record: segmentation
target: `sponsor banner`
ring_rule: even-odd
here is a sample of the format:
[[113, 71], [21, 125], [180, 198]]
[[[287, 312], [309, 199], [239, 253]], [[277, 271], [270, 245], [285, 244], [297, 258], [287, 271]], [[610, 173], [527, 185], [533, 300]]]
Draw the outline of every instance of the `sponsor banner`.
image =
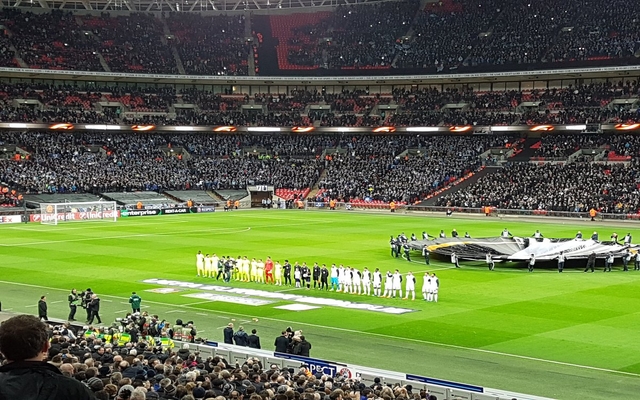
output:
[[[194, 207], [191, 209], [186, 207], [176, 207], [174, 208], [166, 208], [161, 210], [161, 213], [164, 215], [183, 214], [187, 214], [193, 212], [197, 212], [196, 208]], [[196, 211], [192, 211], [192, 209], [195, 210]]]
[[369, 311], [377, 312], [387, 314], [395, 314], [397, 315], [417, 311], [412, 309], [362, 303], [329, 298], [314, 297], [252, 289], [229, 287], [171, 280], [159, 279], [148, 279], [141, 282], [145, 283], [171, 287], [177, 287], [222, 293], [243, 296], [257, 297], [271, 299], [278, 301], [288, 301], [296, 303], [302, 303], [320, 306], [328, 306], [349, 309]]
[[449, 381], [432, 378], [425, 377], [414, 375], [407, 374], [406, 377], [407, 380], [429, 384], [443, 386], [472, 392], [481, 393], [485, 392], [483, 387]]
[[122, 210], [121, 215], [123, 217], [149, 216], [153, 216], [162, 214], [160, 209], [144, 209], [142, 210]]
[[38, 214], [30, 214], [30, 222], [43, 222], [52, 221], [57, 218], [58, 221], [74, 221], [87, 220], [110, 219], [114, 218], [114, 216], [121, 217], [120, 212], [115, 210], [103, 211], [105, 212], [98, 211], [76, 212], [62, 213], [56, 214], [52, 213]]
[[225, 302], [229, 303], [246, 305], [251, 306], [262, 306], [267, 305], [273, 303], [273, 301], [252, 298], [246, 297], [241, 297], [222, 295], [211, 293], [198, 293], [196, 294], [191, 294], [183, 295], [183, 297], [187, 297], [205, 300]]
[[199, 206], [201, 207], [196, 207], [196, 209], [198, 213], [202, 213], [215, 212], [215, 207], [213, 206]]
[[339, 371], [346, 368], [346, 365], [342, 364], [334, 363], [318, 359], [311, 358], [293, 355], [292, 354], [275, 352], [274, 355], [277, 357], [297, 361], [309, 368], [310, 372], [314, 375], [317, 373], [324, 374], [329, 375], [327, 376], [335, 377]]
[[5, 216], [0, 216], [0, 224], [20, 223], [22, 222], [22, 216], [20, 215], [7, 215]]
[[156, 288], [152, 289], [149, 289], [145, 291], [148, 292], [160, 294], [170, 294], [177, 293], [182, 291], [181, 289], [173, 288]]

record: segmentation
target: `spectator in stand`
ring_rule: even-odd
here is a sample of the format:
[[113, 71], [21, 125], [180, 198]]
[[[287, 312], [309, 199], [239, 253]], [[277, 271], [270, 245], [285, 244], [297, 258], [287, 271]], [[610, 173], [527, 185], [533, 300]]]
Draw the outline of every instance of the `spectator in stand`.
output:
[[7, 320], [0, 324], [0, 352], [6, 359], [6, 364], [0, 367], [0, 397], [4, 398], [27, 399], [37, 399], [43, 393], [47, 393], [47, 398], [51, 400], [66, 400], [70, 399], [91, 400], [95, 398], [87, 386], [75, 379], [63, 376], [59, 369], [45, 361], [51, 347], [47, 331], [48, 327], [36, 317], [25, 315], [18, 315]]
[[514, 163], [495, 173], [486, 175], [470, 186], [458, 192], [442, 196], [438, 200], [438, 205], [475, 208], [483, 206], [493, 206], [504, 209], [541, 210], [586, 213], [592, 208], [605, 213], [615, 213], [622, 214], [640, 212], [640, 190], [638, 186], [640, 178], [637, 158], [631, 165], [583, 163], [559, 164], [544, 164]]

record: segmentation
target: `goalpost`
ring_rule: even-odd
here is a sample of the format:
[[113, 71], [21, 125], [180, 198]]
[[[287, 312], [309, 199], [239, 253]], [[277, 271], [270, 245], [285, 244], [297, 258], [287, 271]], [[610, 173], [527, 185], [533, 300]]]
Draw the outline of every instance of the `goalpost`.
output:
[[95, 202], [76, 202], [54, 203], [41, 203], [40, 216], [39, 214], [41, 224], [57, 225], [58, 223], [65, 222], [101, 221], [112, 222], [117, 222], [118, 212], [116, 202], [112, 201], [99, 201]]

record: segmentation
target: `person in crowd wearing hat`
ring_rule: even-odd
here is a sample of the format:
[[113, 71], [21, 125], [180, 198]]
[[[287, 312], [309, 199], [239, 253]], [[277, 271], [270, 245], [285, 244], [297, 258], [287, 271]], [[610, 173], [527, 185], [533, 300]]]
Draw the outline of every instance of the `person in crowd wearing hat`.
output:
[[130, 400], [133, 393], [135, 389], [132, 385], [124, 385], [119, 389], [116, 400]]
[[100, 391], [104, 389], [104, 385], [101, 379], [100, 379], [96, 377], [91, 377], [86, 381], [86, 385], [91, 389], [91, 391], [95, 393], [95, 392]]
[[47, 400], [94, 400], [95, 397], [87, 386], [75, 379], [64, 376], [54, 365], [46, 362], [51, 345], [48, 333], [48, 326], [35, 317], [27, 315], [19, 315], [8, 319], [0, 325], [0, 352], [7, 361], [0, 369], [0, 399], [39, 399], [42, 392], [47, 391]]

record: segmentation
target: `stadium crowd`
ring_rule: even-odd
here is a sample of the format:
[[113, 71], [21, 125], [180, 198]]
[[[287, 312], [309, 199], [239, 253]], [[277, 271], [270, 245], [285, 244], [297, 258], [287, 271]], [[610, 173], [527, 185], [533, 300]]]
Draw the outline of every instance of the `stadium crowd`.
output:
[[[287, 63], [279, 67], [295, 69], [300, 66], [342, 71], [356, 69], [444, 72], [460, 70], [520, 69], [567, 65], [609, 63], [635, 63], [638, 50], [638, 21], [633, 16], [640, 12], [639, 4], [620, 0], [604, 3], [593, 0], [585, 0], [579, 4], [566, 0], [547, 2], [492, 0], [445, 0], [427, 3], [425, 9], [419, 9], [420, 2], [416, 0], [340, 6], [315, 18], [292, 22], [288, 30], [273, 32], [275, 41], [287, 42]], [[253, 46], [249, 39], [264, 45], [263, 36], [269, 32], [245, 32], [246, 26], [253, 26], [242, 16], [204, 16], [194, 13], [112, 15], [108, 13], [81, 15], [59, 10], [43, 13], [24, 12], [18, 9], [5, 9], [0, 14], [5, 30], [0, 46], [0, 65], [18, 67], [21, 59], [30, 68], [207, 75], [248, 75]], [[280, 21], [279, 16], [269, 16], [275, 21]]]
[[[397, 88], [388, 94], [370, 93], [367, 88], [331, 93], [293, 89], [288, 93], [246, 95], [214, 92], [192, 88], [177, 90], [172, 87], [82, 87], [19, 83], [3, 84], [0, 88], [0, 122], [126, 123], [166, 125], [302, 126], [367, 126], [510, 125], [607, 123], [628, 123], [640, 121], [636, 104], [639, 89], [635, 81], [591, 84], [527, 91], [503, 91], [483, 92], [450, 88], [440, 90], [433, 87], [415, 88], [409, 90]], [[627, 101], [627, 104], [613, 104], [617, 99]]]
[[540, 210], [578, 212], [586, 212], [593, 209], [606, 213], [614, 213], [618, 214], [637, 213], [640, 209], [640, 167], [637, 157], [630, 165], [590, 163], [546, 164], [513, 163], [494, 173], [480, 178], [477, 182], [466, 188], [450, 194], [446, 194], [438, 198], [437, 204], [443, 206], [478, 208], [484, 206], [494, 206], [500, 209]]
[[[146, 400], [155, 399], [178, 400], [231, 400], [243, 398], [275, 400], [301, 400], [309, 398], [338, 400], [342, 397], [363, 395], [375, 399], [402, 397], [409, 399], [434, 399], [425, 391], [411, 394], [411, 387], [381, 385], [379, 378], [369, 387], [357, 380], [338, 375], [334, 377], [322, 373], [313, 374], [303, 365], [297, 370], [262, 364], [260, 359], [253, 357], [242, 363], [234, 363], [219, 356], [205, 357], [185, 343], [179, 348], [173, 348], [173, 342], [165, 340], [173, 327], [165, 323], [156, 336], [151, 336], [150, 327], [161, 324], [156, 316], [141, 317], [143, 324], [135, 327], [137, 338], [124, 342], [116, 327], [100, 330], [95, 327], [78, 328], [69, 324], [54, 325], [39, 321], [36, 317], [21, 315], [12, 318], [0, 327], [0, 351], [12, 358], [8, 362], [0, 354], [0, 368], [4, 373], [2, 377], [12, 384], [5, 385], [0, 393], [9, 393], [28, 384], [38, 386], [45, 384], [56, 388], [50, 394], [56, 399], [68, 398], [94, 400]], [[301, 333], [288, 327], [276, 341], [276, 350], [286, 342], [286, 348], [310, 347]], [[23, 362], [34, 350], [28, 346], [47, 348], [41, 357], [42, 361]], [[30, 374], [41, 374], [40, 380], [29, 380]], [[30, 340], [18, 340], [16, 334]]]
[[[52, 135], [37, 132], [21, 133], [3, 132], [0, 136], [2, 143], [17, 145], [29, 152], [28, 160], [0, 159], [0, 179], [23, 193], [95, 193], [125, 190], [205, 190], [242, 189], [248, 185], [270, 184], [279, 189], [305, 190], [317, 186], [320, 198], [327, 199], [414, 203], [487, 164], [493, 164], [491, 159], [482, 160], [480, 155], [490, 148], [502, 148], [519, 145], [521, 139], [511, 136], [483, 136], [333, 135], [149, 135], [84, 133]], [[495, 206], [499, 208], [536, 210], [583, 211], [595, 208], [603, 212], [628, 213], [640, 209], [638, 198], [640, 141], [633, 135], [546, 135], [534, 147], [534, 160], [543, 157], [566, 157], [579, 149], [600, 148], [605, 160], [622, 161], [624, 164], [588, 163], [584, 157], [567, 164], [547, 164], [511, 163], [496, 173], [487, 175], [466, 189], [444, 194], [438, 198], [438, 205], [464, 207]]]

